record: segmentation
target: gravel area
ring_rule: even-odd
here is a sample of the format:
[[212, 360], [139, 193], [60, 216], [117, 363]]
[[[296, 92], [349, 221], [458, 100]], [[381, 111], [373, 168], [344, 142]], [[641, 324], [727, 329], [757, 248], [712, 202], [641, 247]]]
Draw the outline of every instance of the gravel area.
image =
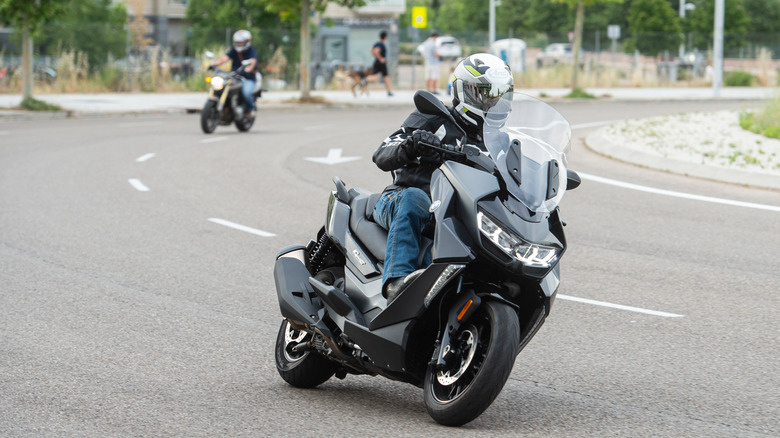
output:
[[739, 111], [727, 111], [705, 113], [689, 113], [641, 119], [631, 119], [609, 126], [602, 131], [603, 138], [610, 142], [635, 151], [682, 162], [780, 176], [780, 140], [768, 138], [743, 129], [739, 126]]

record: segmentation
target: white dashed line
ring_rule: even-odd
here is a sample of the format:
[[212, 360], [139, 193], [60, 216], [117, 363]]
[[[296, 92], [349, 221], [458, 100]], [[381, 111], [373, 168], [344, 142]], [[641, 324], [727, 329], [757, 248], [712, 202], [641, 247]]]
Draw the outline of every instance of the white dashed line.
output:
[[557, 297], [561, 299], [594, 305], [624, 310], [651, 315], [665, 317], [684, 317], [684, 315], [670, 313], [645, 309], [617, 304], [581, 298], [558, 294]]
[[200, 143], [204, 143], [203, 144], [207, 143], [211, 143], [216, 142], [223, 141], [228, 139], [228, 137], [211, 137], [213, 138], [208, 138], [200, 141]]
[[154, 157], [155, 155], [155, 153], [148, 153], [137, 158], [136, 161], [137, 162], [143, 162], [148, 160]]
[[148, 187], [143, 184], [140, 180], [136, 179], [128, 179], [128, 182], [137, 190], [142, 192], [146, 192], [150, 190]]
[[209, 218], [208, 220], [214, 223], [218, 224], [238, 230], [257, 235], [263, 237], [272, 237], [276, 236], [275, 234], [265, 231], [249, 227], [239, 224], [225, 220], [217, 218]]

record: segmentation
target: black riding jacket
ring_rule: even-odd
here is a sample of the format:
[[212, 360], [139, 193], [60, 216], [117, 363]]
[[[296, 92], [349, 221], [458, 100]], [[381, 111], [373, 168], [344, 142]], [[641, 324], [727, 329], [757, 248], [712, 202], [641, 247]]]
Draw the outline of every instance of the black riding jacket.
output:
[[[420, 188], [430, 195], [430, 183], [432, 174], [441, 164], [441, 160], [422, 157], [410, 157], [403, 148], [404, 143], [411, 140], [411, 136], [415, 130], [425, 130], [434, 133], [440, 140], [442, 144], [459, 145], [463, 143], [472, 144], [484, 149], [481, 134], [467, 130], [467, 136], [463, 139], [463, 134], [445, 118], [440, 116], [424, 114], [416, 110], [407, 117], [399, 129], [386, 138], [373, 155], [373, 160], [381, 170], [393, 172], [393, 184], [386, 187], [385, 191], [397, 190], [402, 188], [415, 187]], [[457, 119], [457, 114], [453, 109], [448, 108]]]

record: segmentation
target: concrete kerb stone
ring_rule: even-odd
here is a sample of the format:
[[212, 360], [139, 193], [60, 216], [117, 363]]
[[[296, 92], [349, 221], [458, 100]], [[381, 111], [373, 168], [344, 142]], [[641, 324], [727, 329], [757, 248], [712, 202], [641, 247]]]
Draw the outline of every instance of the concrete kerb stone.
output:
[[603, 133], [610, 127], [603, 127], [587, 135], [585, 142], [586, 146], [593, 151], [607, 157], [623, 162], [657, 170], [716, 181], [769, 189], [780, 190], [780, 178], [774, 175], [746, 171], [702, 164], [679, 161], [641, 151], [615, 144], [605, 138]]

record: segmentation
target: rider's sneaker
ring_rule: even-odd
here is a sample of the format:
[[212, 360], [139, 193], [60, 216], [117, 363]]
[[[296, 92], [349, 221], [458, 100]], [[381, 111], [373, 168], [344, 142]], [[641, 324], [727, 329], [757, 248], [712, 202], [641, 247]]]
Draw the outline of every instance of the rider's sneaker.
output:
[[254, 119], [255, 115], [255, 110], [248, 110], [246, 113], [246, 117], [249, 119]]
[[388, 97], [392, 97], [395, 95], [391, 92], [388, 92]]

